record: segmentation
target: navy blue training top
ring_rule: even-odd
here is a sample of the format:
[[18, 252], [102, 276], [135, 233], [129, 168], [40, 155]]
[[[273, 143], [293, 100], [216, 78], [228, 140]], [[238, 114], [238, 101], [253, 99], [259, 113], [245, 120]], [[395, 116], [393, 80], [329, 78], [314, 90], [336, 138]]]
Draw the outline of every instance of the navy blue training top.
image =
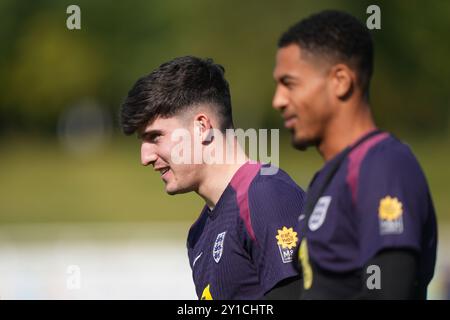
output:
[[247, 162], [235, 174], [212, 211], [205, 205], [198, 219], [190, 229], [187, 242], [188, 254], [198, 299], [260, 299], [280, 281], [298, 274], [294, 264], [294, 250], [298, 244], [298, 236], [294, 229], [302, 209], [305, 195], [301, 188], [283, 171], [277, 168], [276, 173], [271, 175], [263, 174], [263, 170], [268, 165]]

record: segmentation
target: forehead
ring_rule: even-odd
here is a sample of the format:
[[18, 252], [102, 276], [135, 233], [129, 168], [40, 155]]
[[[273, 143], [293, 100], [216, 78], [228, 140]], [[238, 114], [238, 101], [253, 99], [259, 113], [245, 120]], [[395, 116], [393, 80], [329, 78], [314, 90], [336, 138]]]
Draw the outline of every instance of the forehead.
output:
[[146, 133], [152, 131], [162, 131], [162, 132], [175, 130], [174, 129], [183, 127], [183, 122], [176, 116], [174, 116], [166, 118], [158, 116], [154, 119], [150, 121], [145, 125], [141, 127], [138, 131], [138, 134], [141, 134]]
[[274, 78], [277, 80], [285, 76], [299, 77], [305, 73], [316, 71], [314, 60], [311, 56], [311, 54], [303, 50], [296, 44], [292, 44], [285, 47], [279, 48], [276, 55], [276, 63], [273, 74]]

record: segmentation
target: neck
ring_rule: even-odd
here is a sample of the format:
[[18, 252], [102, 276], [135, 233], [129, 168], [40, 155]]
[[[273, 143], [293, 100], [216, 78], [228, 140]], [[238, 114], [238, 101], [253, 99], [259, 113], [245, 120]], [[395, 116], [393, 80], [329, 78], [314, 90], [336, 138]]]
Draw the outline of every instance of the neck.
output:
[[248, 161], [248, 158], [243, 150], [237, 142], [237, 139], [234, 138], [232, 142], [232, 148], [228, 148], [224, 147], [224, 155], [227, 150], [234, 150], [235, 157], [229, 157], [235, 160], [229, 164], [224, 161], [218, 164], [203, 164], [204, 167], [202, 176], [202, 180], [199, 184], [198, 190], [196, 191], [205, 201], [209, 208], [214, 208], [233, 177], [234, 175], [242, 165]]
[[371, 114], [369, 106], [367, 103], [362, 103], [358, 107], [353, 108], [354, 112], [346, 112], [339, 115], [333, 119], [329, 126], [328, 126], [318, 147], [319, 152], [326, 162], [331, 159], [350, 145], [354, 143], [367, 133], [376, 129], [376, 127]]

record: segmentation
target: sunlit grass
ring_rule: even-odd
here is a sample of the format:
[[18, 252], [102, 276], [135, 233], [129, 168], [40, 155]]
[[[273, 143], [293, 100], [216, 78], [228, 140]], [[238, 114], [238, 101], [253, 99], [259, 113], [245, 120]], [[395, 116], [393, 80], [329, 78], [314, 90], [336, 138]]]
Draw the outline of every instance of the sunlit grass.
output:
[[[58, 143], [35, 139], [25, 140], [3, 141], [0, 146], [0, 223], [61, 222], [78, 221], [82, 222], [99, 221], [177, 221], [181, 220], [192, 221], [197, 217], [203, 205], [202, 200], [195, 194], [171, 196], [165, 194], [159, 175], [150, 168], [140, 166], [138, 141], [133, 139], [114, 138], [107, 146], [93, 155], [82, 157], [72, 155], [64, 151]], [[446, 141], [408, 141], [420, 161], [429, 182], [439, 219], [444, 220], [449, 218], [450, 202], [447, 194], [450, 177], [450, 150]], [[288, 139], [281, 138], [285, 143], [280, 148], [280, 167], [289, 173], [300, 186], [306, 189], [315, 171], [322, 167], [322, 160], [314, 149], [304, 152], [295, 151], [288, 145]]]

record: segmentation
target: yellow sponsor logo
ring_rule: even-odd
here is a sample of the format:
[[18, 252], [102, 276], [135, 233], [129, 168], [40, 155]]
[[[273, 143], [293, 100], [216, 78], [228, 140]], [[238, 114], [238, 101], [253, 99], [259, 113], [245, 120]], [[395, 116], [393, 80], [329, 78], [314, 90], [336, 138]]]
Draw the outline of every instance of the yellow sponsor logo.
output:
[[392, 221], [396, 220], [402, 215], [403, 211], [403, 206], [401, 202], [395, 197], [394, 197], [387, 196], [380, 200], [379, 208], [378, 211], [380, 219], [388, 221]]
[[298, 256], [302, 267], [303, 277], [303, 281], [304, 289], [307, 290], [311, 288], [313, 279], [313, 275], [312, 268], [309, 261], [309, 256], [306, 238], [304, 238], [301, 242], [299, 252], [299, 256]]
[[203, 291], [202, 295], [201, 300], [213, 300], [212, 296], [210, 292], [210, 285], [208, 284]]
[[281, 246], [282, 249], [291, 249], [296, 247], [297, 245], [298, 238], [297, 236], [297, 232], [293, 231], [293, 228], [287, 228], [284, 226], [281, 230], [277, 230], [278, 234], [276, 237], [277, 241], [277, 244]]

